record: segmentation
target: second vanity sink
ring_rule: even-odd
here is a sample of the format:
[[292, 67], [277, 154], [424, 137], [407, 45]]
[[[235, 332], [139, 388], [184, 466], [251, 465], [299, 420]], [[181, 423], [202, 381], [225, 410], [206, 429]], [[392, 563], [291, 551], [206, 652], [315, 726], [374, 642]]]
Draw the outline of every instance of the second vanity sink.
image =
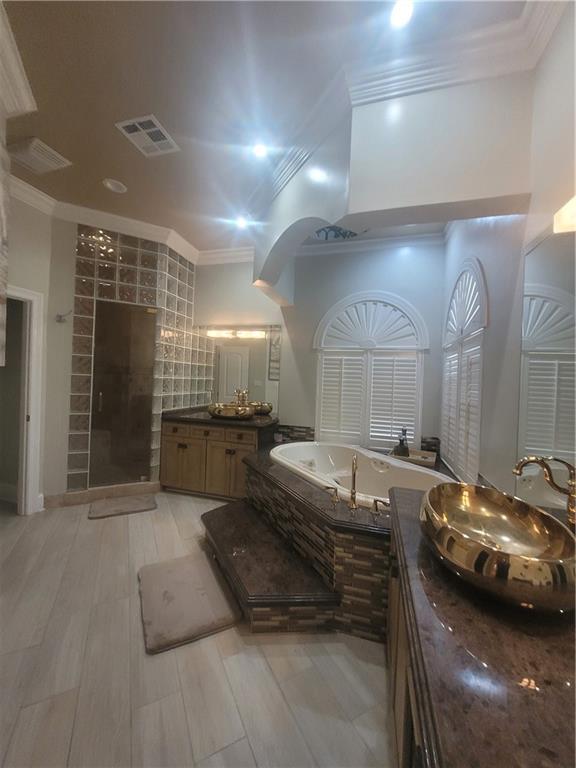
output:
[[576, 541], [570, 530], [551, 515], [518, 499], [491, 488], [457, 483], [444, 483], [428, 491], [422, 502], [420, 517], [422, 530], [432, 549], [442, 562], [461, 578], [505, 601], [527, 608], [552, 611], [574, 610], [576, 557], [575, 552]]
[[254, 407], [249, 405], [233, 403], [211, 403], [207, 409], [211, 417], [218, 418], [244, 420], [253, 418], [255, 411]]

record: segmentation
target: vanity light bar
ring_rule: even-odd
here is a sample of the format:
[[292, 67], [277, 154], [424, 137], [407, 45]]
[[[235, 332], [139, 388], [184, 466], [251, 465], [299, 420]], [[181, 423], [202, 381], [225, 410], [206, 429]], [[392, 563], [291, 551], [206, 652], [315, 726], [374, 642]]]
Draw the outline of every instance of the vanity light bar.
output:
[[207, 332], [207, 336], [213, 338], [228, 338], [251, 339], [262, 339], [266, 338], [266, 330], [255, 330], [217, 329], [209, 329]]

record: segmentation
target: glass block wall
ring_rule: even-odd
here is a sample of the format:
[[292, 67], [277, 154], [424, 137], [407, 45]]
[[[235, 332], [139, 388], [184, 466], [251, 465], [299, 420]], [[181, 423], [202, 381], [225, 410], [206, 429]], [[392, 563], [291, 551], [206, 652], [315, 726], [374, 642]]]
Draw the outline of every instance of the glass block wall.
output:
[[150, 479], [157, 480], [159, 475], [161, 411], [206, 404], [211, 401], [213, 382], [214, 343], [193, 325], [195, 266], [166, 245], [113, 232], [80, 225], [78, 229], [75, 266], [75, 283], [68, 453], [68, 491], [88, 488], [94, 328], [96, 300], [141, 304], [157, 308], [151, 448]]

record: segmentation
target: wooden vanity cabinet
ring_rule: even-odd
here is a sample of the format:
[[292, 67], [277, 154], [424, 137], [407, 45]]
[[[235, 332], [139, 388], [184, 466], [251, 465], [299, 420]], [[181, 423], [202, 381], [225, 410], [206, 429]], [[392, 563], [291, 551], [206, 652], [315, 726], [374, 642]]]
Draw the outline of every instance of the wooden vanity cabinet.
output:
[[420, 768], [424, 765], [421, 746], [420, 727], [414, 682], [411, 665], [405, 603], [402, 596], [394, 538], [392, 535], [391, 548], [391, 563], [388, 602], [388, 641], [387, 648], [389, 671], [389, 691], [391, 707], [391, 738], [398, 768]]
[[246, 468], [242, 460], [258, 448], [258, 432], [254, 429], [233, 429], [221, 427], [193, 426], [164, 421], [162, 429], [161, 464], [160, 479], [161, 485], [177, 490], [182, 490], [229, 498], [243, 498], [245, 494], [245, 478]]
[[162, 485], [190, 491], [204, 492], [205, 482], [206, 454], [206, 441], [198, 438], [164, 436], [162, 440], [162, 453], [160, 479]]

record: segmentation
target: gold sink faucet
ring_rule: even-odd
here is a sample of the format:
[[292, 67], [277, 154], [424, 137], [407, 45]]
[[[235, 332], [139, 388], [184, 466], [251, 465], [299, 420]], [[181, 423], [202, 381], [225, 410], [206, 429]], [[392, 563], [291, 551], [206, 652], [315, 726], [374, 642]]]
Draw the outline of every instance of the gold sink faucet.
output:
[[[536, 464], [542, 468], [545, 480], [554, 490], [567, 496], [567, 512], [568, 524], [572, 529], [576, 529], [576, 468], [571, 464], [564, 460], [553, 457], [546, 457], [528, 456], [521, 459], [513, 469], [513, 473], [518, 476], [522, 475], [524, 467], [530, 464]], [[569, 476], [567, 489], [555, 483], [549, 462], [557, 462], [567, 467]]]
[[356, 499], [356, 481], [358, 465], [357, 455], [354, 453], [352, 460], [352, 473], [351, 480], [350, 499], [348, 505], [349, 509], [353, 512], [358, 509], [358, 505]]

